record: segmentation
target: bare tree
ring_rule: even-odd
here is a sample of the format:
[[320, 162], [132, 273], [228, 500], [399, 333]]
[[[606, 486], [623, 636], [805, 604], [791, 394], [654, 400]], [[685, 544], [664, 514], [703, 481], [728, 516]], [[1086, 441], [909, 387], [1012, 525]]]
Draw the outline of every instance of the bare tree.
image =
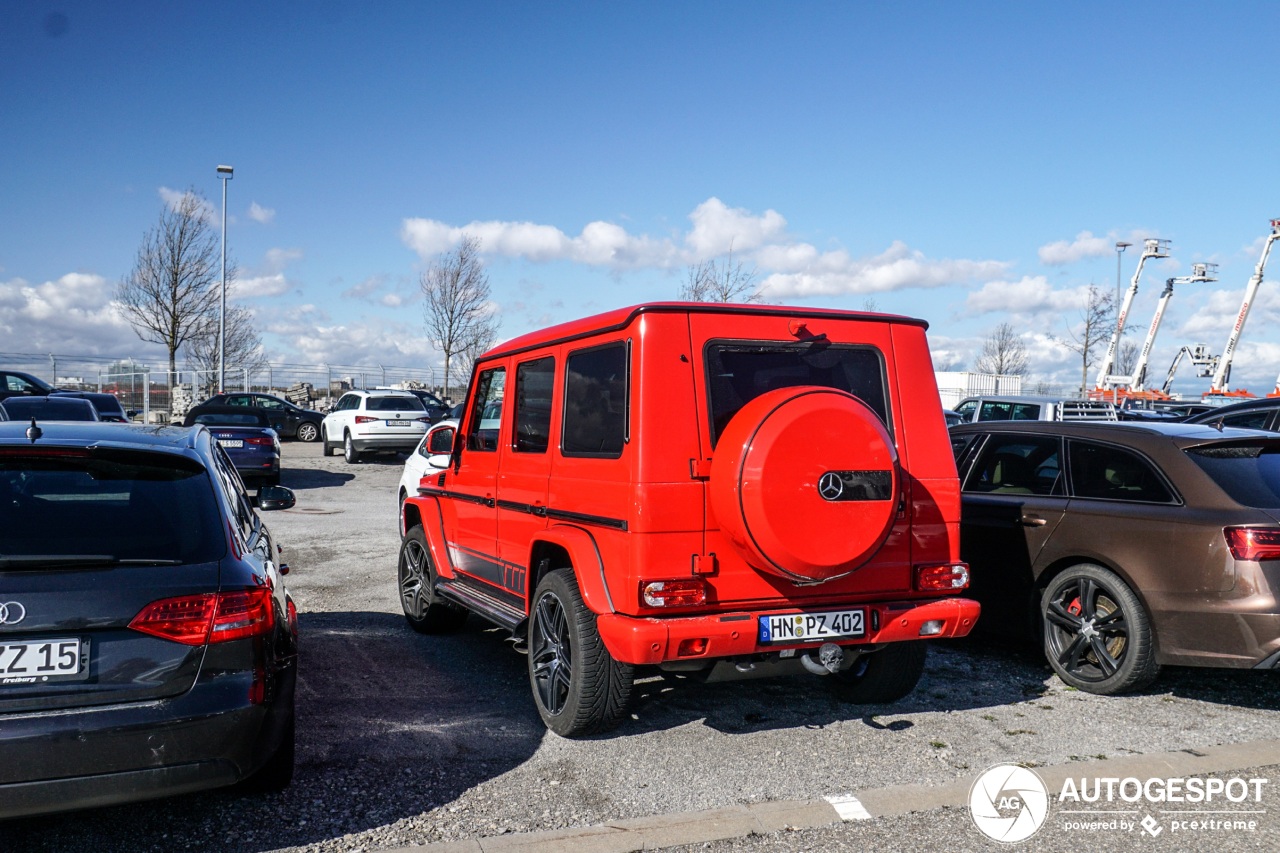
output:
[[219, 310], [219, 289], [214, 286], [220, 276], [220, 254], [217, 236], [204, 215], [208, 203], [193, 190], [188, 190], [173, 207], [166, 204], [156, 225], [145, 236], [130, 274], [117, 285], [116, 297], [140, 339], [167, 347], [169, 374], [176, 371], [176, 354], [181, 347], [193, 338], [205, 334], [210, 325], [217, 326]]
[[1028, 362], [1025, 344], [1010, 323], [1005, 322], [998, 325], [985, 339], [981, 353], [974, 362], [974, 371], [978, 373], [1002, 375], [1011, 375], [1024, 376], [1028, 370]]
[[469, 383], [475, 363], [484, 352], [493, 347], [497, 340], [498, 327], [497, 318], [490, 314], [487, 327], [483, 326], [477, 327], [474, 337], [456, 355], [454, 366], [454, 377], [460, 385], [465, 386]]
[[[1132, 341], [1122, 341], [1116, 356], [1115, 373], [1120, 375], [1131, 376], [1135, 369], [1140, 351], [1140, 347]], [[1114, 325], [1114, 321], [1109, 321], [1107, 325]], [[1130, 331], [1126, 328], [1126, 332]]]
[[1097, 347], [1108, 340], [1108, 329], [1112, 324], [1112, 306], [1113, 298], [1110, 293], [1091, 284], [1088, 289], [1085, 304], [1081, 311], [1081, 324], [1076, 331], [1068, 327], [1068, 338], [1053, 338], [1068, 349], [1080, 355], [1082, 359], [1082, 378], [1080, 387], [1082, 394], [1088, 387], [1088, 371], [1095, 364]]
[[466, 234], [455, 249], [438, 257], [420, 277], [420, 286], [425, 298], [425, 320], [427, 333], [434, 345], [444, 353], [445, 393], [448, 397], [453, 356], [472, 351], [478, 356], [477, 346], [488, 347], [496, 334], [498, 323], [491, 310], [488, 277], [480, 256], [480, 240]]
[[740, 262], [734, 263], [732, 247], [725, 262], [717, 262], [714, 258], [687, 267], [686, 280], [680, 291], [679, 297], [682, 301], [725, 303], [758, 303], [764, 301], [757, 284], [758, 274], [754, 266], [748, 269]]
[[[223, 362], [228, 372], [234, 370], [254, 372], [265, 367], [267, 363], [260, 336], [255, 327], [253, 313], [246, 307], [229, 305], [226, 312], [225, 325], [225, 350]], [[208, 330], [189, 339], [185, 348], [187, 364], [191, 369], [204, 372], [216, 390], [219, 349], [219, 330], [217, 322], [209, 324]]]

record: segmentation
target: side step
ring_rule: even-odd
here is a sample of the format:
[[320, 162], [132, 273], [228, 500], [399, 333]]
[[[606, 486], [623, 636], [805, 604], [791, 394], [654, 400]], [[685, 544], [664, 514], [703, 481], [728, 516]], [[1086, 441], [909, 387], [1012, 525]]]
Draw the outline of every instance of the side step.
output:
[[508, 629], [514, 634], [523, 626], [527, 617], [522, 611], [471, 585], [466, 585], [450, 579], [438, 579], [435, 584], [435, 592], [443, 597], [460, 605], [502, 628]]

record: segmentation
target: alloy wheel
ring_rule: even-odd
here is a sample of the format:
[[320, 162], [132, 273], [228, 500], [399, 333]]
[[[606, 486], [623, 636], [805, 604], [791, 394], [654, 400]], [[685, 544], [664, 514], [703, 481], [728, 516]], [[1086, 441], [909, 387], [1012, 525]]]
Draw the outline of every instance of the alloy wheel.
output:
[[564, 606], [556, 595], [547, 591], [538, 599], [533, 616], [532, 642], [529, 649], [531, 673], [540, 704], [549, 714], [558, 715], [564, 710], [571, 684], [573, 664], [572, 649], [567, 615]]

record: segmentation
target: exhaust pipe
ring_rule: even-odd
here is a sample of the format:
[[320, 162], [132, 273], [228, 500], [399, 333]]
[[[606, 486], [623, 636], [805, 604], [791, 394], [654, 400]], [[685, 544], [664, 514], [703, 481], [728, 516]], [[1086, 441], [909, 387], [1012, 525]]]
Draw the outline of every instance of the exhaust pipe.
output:
[[807, 653], [800, 656], [801, 663], [808, 672], [820, 676], [825, 676], [839, 672], [844, 658], [844, 650], [839, 646], [833, 643], [824, 643], [817, 651], [818, 660], [816, 661]]

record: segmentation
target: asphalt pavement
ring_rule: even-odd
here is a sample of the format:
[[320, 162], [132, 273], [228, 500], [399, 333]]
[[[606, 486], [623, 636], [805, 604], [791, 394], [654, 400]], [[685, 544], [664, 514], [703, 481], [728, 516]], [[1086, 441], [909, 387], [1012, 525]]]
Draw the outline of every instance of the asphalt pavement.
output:
[[[1152, 687], [1134, 696], [1104, 698], [1069, 689], [1055, 678], [1034, 649], [981, 640], [937, 643], [916, 693], [893, 705], [861, 706], [840, 703], [821, 678], [807, 677], [714, 684], [642, 671], [628, 719], [614, 732], [571, 742], [545, 731], [530, 699], [525, 660], [503, 635], [473, 617], [458, 635], [431, 638], [411, 632], [400, 613], [395, 578], [398, 539], [395, 491], [403, 458], [379, 458], [357, 465], [322, 455], [317, 444], [284, 444], [283, 483], [298, 493], [295, 509], [266, 515], [291, 568], [287, 581], [299, 607], [301, 643], [297, 774], [288, 791], [267, 797], [221, 791], [80, 813], [0, 823], [0, 851], [373, 851], [422, 847], [437, 851], [674, 849], [684, 851], [1001, 850], [1280, 850], [1280, 673], [1169, 668]], [[978, 828], [967, 796], [985, 770], [1005, 764], [1028, 766], [1042, 774], [1049, 798], [1037, 832], [1016, 845], [993, 841]], [[1258, 801], [1167, 802], [1129, 801], [1062, 803], [1061, 780], [1154, 779], [1156, 792], [1183, 778], [1263, 780]], [[1028, 803], [1001, 795], [991, 822], [1006, 827], [1030, 814]], [[1178, 829], [1175, 821], [1219, 826]]]

